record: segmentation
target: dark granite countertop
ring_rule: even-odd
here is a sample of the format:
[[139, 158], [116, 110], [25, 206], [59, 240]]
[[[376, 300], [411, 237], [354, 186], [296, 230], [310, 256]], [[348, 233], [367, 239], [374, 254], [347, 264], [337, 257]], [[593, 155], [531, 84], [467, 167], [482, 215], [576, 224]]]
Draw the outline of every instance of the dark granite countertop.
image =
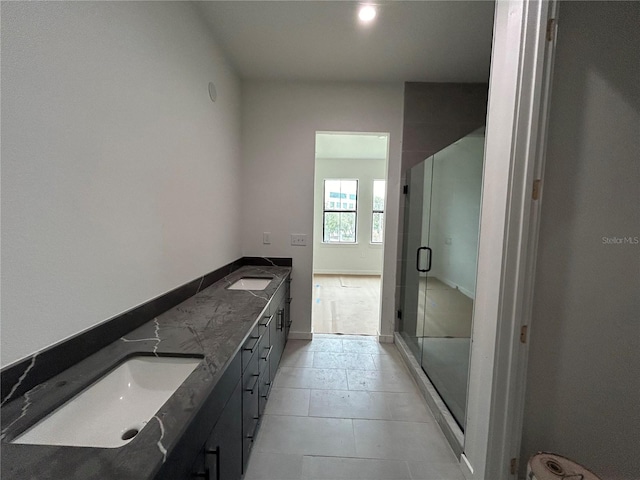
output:
[[[204, 290], [56, 376], [34, 388], [2, 407], [1, 471], [3, 480], [52, 479], [119, 479], [153, 479], [206, 399], [211, 393], [225, 369], [260, 318], [270, 299], [291, 271], [289, 267], [266, 267], [244, 266]], [[43, 445], [13, 444], [11, 440], [129, 357], [140, 353], [161, 356], [203, 356], [202, 362], [138, 434], [127, 444], [118, 448], [99, 448]], [[227, 290], [228, 285], [244, 276], [273, 277], [273, 281], [262, 291]]]

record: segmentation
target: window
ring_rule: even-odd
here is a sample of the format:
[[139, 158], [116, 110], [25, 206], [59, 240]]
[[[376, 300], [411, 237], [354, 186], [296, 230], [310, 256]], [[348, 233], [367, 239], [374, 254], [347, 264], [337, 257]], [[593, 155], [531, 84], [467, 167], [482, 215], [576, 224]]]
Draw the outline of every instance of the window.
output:
[[386, 180], [373, 180], [373, 201], [372, 226], [371, 243], [383, 243], [384, 225], [384, 208], [386, 184]]
[[[356, 243], [357, 204], [357, 200], [358, 180], [324, 179], [323, 227], [323, 242], [328, 243]], [[348, 203], [346, 199], [354, 201]]]

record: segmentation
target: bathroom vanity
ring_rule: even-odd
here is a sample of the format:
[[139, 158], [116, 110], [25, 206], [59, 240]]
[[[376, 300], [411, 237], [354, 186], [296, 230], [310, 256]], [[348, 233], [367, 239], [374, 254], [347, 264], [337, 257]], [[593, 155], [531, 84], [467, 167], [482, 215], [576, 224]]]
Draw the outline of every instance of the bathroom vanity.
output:
[[[290, 267], [270, 266], [243, 266], [77, 363], [18, 396], [7, 396], [2, 407], [2, 450], [1, 478], [6, 479], [178, 479], [238, 480], [243, 475], [290, 328]], [[30, 372], [29, 364], [20, 377], [23, 382]], [[38, 361], [37, 353], [31, 360], [32, 369]]]

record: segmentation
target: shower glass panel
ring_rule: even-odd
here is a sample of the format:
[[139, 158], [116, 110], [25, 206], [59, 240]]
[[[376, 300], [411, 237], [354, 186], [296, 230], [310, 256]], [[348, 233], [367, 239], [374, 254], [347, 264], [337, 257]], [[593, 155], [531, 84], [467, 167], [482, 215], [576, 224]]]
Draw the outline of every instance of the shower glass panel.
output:
[[484, 128], [458, 141], [412, 168], [407, 174], [408, 192], [405, 202], [405, 218], [403, 254], [404, 259], [401, 334], [450, 411], [463, 430], [466, 408], [470, 346], [475, 289], [484, 144]]
[[405, 198], [404, 221], [403, 261], [402, 282], [403, 287], [400, 326], [400, 333], [416, 358], [420, 363], [422, 352], [422, 346], [424, 309], [426, 297], [426, 273], [420, 270], [426, 270], [425, 257], [429, 255], [429, 251], [424, 248], [428, 243], [433, 161], [433, 156], [413, 167], [407, 173], [407, 192]]

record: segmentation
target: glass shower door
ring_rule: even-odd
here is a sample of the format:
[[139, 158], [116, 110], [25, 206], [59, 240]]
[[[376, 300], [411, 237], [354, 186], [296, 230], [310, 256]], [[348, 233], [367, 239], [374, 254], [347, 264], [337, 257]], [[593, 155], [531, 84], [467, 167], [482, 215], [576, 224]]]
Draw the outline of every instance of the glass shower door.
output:
[[407, 192], [405, 197], [403, 253], [402, 286], [403, 284], [401, 306], [402, 317], [399, 330], [409, 348], [420, 363], [421, 358], [426, 294], [426, 272], [430, 258], [430, 252], [427, 247], [429, 231], [429, 220], [431, 196], [433, 158], [431, 157], [412, 168], [407, 173]]
[[465, 420], [473, 310], [475, 290], [484, 143], [484, 134], [482, 129], [458, 141], [412, 168], [407, 174], [408, 193], [405, 202], [405, 214], [403, 252], [403, 285], [401, 334], [433, 385], [462, 429]]

